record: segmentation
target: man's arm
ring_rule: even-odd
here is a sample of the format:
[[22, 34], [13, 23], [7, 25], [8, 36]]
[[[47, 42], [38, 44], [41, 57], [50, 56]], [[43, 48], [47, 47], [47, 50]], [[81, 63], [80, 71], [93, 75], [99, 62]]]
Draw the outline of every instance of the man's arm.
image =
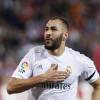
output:
[[10, 94], [15, 93], [19, 93], [34, 87], [40, 83], [51, 81], [53, 82], [58, 81], [62, 81], [69, 76], [70, 73], [69, 73], [65, 71], [59, 71], [57, 70], [57, 66], [53, 65], [48, 71], [43, 74], [33, 77], [26, 79], [12, 78], [11, 79], [8, 84], [7, 88], [7, 92]]
[[41, 76], [43, 75], [39, 75], [39, 76], [28, 78], [30, 79], [24, 79], [16, 78], [12, 77], [8, 83], [7, 88], [7, 90], [8, 94], [19, 93], [29, 89], [33, 87], [37, 84], [45, 81], [45, 79]]
[[92, 85], [94, 90], [93, 89], [92, 100], [100, 100], [100, 78], [98, 79], [94, 82], [90, 85]]

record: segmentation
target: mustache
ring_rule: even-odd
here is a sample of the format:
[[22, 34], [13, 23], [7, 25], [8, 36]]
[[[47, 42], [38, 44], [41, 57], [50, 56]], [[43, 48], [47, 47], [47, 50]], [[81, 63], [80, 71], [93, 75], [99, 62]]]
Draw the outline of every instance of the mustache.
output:
[[45, 37], [45, 40], [53, 40], [53, 39], [49, 37]]

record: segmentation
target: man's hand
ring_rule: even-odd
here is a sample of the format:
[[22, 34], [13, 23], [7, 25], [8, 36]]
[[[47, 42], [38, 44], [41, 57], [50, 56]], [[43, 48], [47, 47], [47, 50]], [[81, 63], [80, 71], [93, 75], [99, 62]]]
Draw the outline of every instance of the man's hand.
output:
[[52, 82], [63, 81], [67, 78], [69, 77], [70, 73], [70, 71], [68, 70], [62, 71], [58, 71], [58, 65], [56, 64], [51, 64], [51, 66], [49, 70], [45, 73], [44, 72], [43, 76], [46, 80], [47, 81], [51, 82], [52, 80]]

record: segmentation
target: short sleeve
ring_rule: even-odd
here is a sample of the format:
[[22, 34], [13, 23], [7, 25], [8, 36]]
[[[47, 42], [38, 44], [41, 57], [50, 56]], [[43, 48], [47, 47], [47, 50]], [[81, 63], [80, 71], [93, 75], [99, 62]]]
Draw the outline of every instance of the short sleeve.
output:
[[34, 50], [33, 49], [29, 51], [20, 62], [13, 74], [12, 77], [21, 78], [25, 78], [26, 79], [32, 76], [32, 63], [33, 63], [35, 58], [34, 54]]
[[83, 68], [82, 69], [81, 79], [83, 79], [89, 82], [90, 83], [94, 82], [95, 81], [99, 78], [99, 73], [98, 73], [95, 65], [93, 61], [89, 58], [84, 55], [81, 55], [80, 58], [81, 66], [79, 66]]

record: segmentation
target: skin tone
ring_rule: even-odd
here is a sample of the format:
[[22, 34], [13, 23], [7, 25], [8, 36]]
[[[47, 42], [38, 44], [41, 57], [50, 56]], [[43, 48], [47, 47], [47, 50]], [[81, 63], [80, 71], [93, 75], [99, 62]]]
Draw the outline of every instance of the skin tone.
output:
[[[47, 24], [46, 25], [44, 34], [44, 38], [46, 47], [51, 48], [49, 47], [55, 48], [53, 49], [48, 49], [48, 52], [53, 55], [58, 56], [62, 54], [64, 52], [66, 39], [68, 38], [68, 30], [67, 29], [61, 20], [57, 19], [55, 20], [49, 20]], [[57, 44], [58, 42], [59, 44], [56, 48], [52, 47], [54, 45], [52, 44]], [[56, 39], [58, 38], [60, 38], [57, 42]]]
[[[10, 94], [22, 92], [29, 89], [34, 87], [40, 83], [47, 82], [51, 82], [64, 81], [66, 77], [67, 78], [68, 78], [70, 74], [70, 71], [66, 69], [65, 71], [58, 71], [58, 65], [56, 64], [51, 64], [51, 68], [49, 69], [48, 70], [48, 71], [43, 74], [41, 74], [37, 76], [32, 77], [27, 79], [22, 79], [11, 77], [9, 83], [8, 81], [7, 92]], [[57, 56], [61, 55], [64, 51], [65, 47], [65, 40], [68, 36], [67, 30], [62, 22], [63, 21], [61, 21], [57, 19], [58, 20], [49, 20], [47, 24], [46, 24], [44, 36], [45, 44], [45, 45], [48, 49], [49, 47], [48, 52], [51, 54]], [[58, 40], [59, 44], [56, 48], [54, 48], [56, 47], [51, 45], [56, 43], [55, 42], [54, 40], [58, 39], [56, 38], [60, 38], [60, 43]], [[54, 49], [50, 50], [51, 46]]]
[[[45, 82], [50, 82], [50, 81], [54, 82], [61, 81], [65, 80], [65, 78], [68, 78], [70, 74], [70, 71], [66, 70], [68, 71], [58, 71], [57, 68], [58, 70], [58, 65], [56, 64], [51, 64], [51, 68], [49, 69], [48, 70], [48, 71], [43, 74], [33, 77], [26, 79], [10, 78], [10, 80], [7, 87], [7, 90], [9, 94], [22, 92], [31, 88], [35, 87], [37, 84]], [[64, 24], [63, 24], [61, 20], [57, 19], [53, 20], [49, 20], [46, 25], [45, 29], [44, 36], [45, 47], [47, 48], [49, 54], [50, 53], [52, 55], [59, 56], [64, 52], [65, 48], [65, 42], [68, 37], [68, 31]], [[98, 79], [94, 82], [90, 85], [92, 85], [94, 89], [92, 97], [92, 100], [100, 100], [100, 78]], [[55, 45], [56, 44], [58, 45]]]

